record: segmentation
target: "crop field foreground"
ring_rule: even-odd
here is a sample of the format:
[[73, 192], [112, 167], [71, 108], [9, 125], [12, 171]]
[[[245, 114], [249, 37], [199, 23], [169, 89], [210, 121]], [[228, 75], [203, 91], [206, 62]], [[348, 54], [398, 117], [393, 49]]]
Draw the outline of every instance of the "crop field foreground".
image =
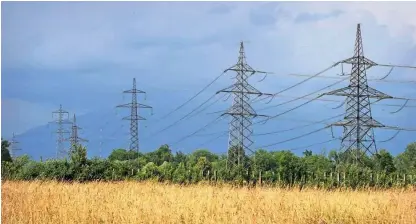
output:
[[116, 182], [110, 183], [98, 182], [86, 183], [30, 182], [6, 181], [2, 183], [2, 223], [61, 223], [124, 223], [194, 223], [294, 223], [305, 224], [318, 223], [399, 223], [403, 224], [416, 223], [416, 192], [412, 190], [355, 191], [345, 190], [331, 191], [308, 189], [250, 188], [234, 188], [230, 186], [220, 186], [200, 185], [184, 186], [146, 182]]

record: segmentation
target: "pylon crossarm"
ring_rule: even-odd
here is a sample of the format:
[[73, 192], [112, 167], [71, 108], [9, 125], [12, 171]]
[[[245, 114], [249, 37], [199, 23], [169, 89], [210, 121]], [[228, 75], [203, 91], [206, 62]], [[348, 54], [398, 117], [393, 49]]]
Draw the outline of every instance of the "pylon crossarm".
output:
[[150, 106], [138, 103], [137, 102], [138, 108], [148, 109], [152, 109], [152, 107]]
[[360, 57], [355, 56], [341, 61], [341, 63], [350, 64], [358, 64], [372, 67], [373, 66], [377, 65], [378, 64], [369, 59], [364, 56], [358, 56]]
[[50, 124], [55, 123], [57, 123], [60, 124], [58, 123], [63, 124], [72, 124], [72, 122], [67, 120], [61, 120], [63, 121], [56, 120], [58, 121], [47, 122]]
[[147, 120], [145, 118], [138, 115], [136, 116], [131, 117], [133, 116], [131, 116], [123, 117], [122, 120], [134, 120], [132, 121], [137, 120]]
[[139, 90], [136, 89], [133, 89], [129, 90], [123, 91], [123, 93], [129, 93], [129, 94], [133, 93], [146, 94], [146, 92]]

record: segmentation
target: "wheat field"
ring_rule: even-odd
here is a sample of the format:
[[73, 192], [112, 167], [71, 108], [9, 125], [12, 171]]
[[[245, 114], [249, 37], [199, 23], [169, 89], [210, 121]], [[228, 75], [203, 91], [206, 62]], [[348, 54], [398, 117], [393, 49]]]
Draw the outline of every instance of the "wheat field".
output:
[[123, 182], [105, 183], [101, 182], [85, 183], [31, 182], [17, 182], [7, 181], [2, 184], [2, 223], [31, 223], [38, 224], [55, 223], [121, 223], [188, 223], [192, 224], [203, 223], [297, 223], [301, 224], [322, 223], [416, 223], [416, 192], [412, 190], [358, 191], [329, 191], [309, 189], [301, 189], [255, 188], [233, 188], [229, 186], [215, 186], [203, 185], [183, 186], [153, 183]]

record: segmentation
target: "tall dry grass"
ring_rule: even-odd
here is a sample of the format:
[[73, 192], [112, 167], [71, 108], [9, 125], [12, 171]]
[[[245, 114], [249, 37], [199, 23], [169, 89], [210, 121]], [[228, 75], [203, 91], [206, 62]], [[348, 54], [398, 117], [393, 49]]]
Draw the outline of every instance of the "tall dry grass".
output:
[[135, 182], [68, 184], [53, 182], [4, 182], [2, 186], [2, 223], [32, 223], [41, 224], [52, 223], [56, 224], [75, 223], [164, 223], [228, 223], [297, 223], [301, 224], [324, 223], [416, 223], [416, 192], [410, 190], [366, 191], [324, 191], [308, 189], [302, 191], [271, 188], [234, 188], [227, 186], [218, 187], [203, 185], [182, 187], [175, 185], [167, 185], [152, 183], [139, 183]]

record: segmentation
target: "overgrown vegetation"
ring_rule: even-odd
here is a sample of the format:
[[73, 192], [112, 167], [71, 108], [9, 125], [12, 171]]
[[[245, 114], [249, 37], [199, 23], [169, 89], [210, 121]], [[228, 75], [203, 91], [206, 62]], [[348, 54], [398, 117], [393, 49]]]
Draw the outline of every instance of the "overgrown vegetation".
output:
[[184, 184], [196, 183], [201, 181], [218, 182], [226, 182], [241, 185], [258, 183], [288, 187], [295, 186], [313, 186], [326, 188], [341, 187], [378, 187], [385, 188], [399, 186], [416, 185], [416, 142], [408, 145], [404, 152], [395, 157], [385, 150], [381, 150], [377, 155], [371, 156], [361, 155], [361, 163], [353, 163], [349, 154], [331, 151], [326, 155], [313, 154], [307, 149], [300, 158], [290, 151], [281, 151], [269, 152], [265, 150], [258, 150], [254, 155], [245, 158], [246, 166], [235, 166], [231, 169], [227, 169], [227, 160], [225, 155], [217, 155], [205, 150], [197, 150], [190, 154], [179, 152], [173, 154], [168, 145], [163, 145], [155, 151], [143, 154], [116, 148], [106, 160], [97, 158], [87, 159], [87, 149], [81, 146], [75, 147], [70, 153], [69, 159], [63, 160], [48, 160], [40, 162], [34, 161], [27, 156], [23, 156], [12, 159], [3, 160], [3, 155], [8, 154], [8, 145], [7, 141], [2, 141], [2, 180], [36, 180], [83, 181], [99, 180], [104, 181], [127, 180], [151, 180]]

